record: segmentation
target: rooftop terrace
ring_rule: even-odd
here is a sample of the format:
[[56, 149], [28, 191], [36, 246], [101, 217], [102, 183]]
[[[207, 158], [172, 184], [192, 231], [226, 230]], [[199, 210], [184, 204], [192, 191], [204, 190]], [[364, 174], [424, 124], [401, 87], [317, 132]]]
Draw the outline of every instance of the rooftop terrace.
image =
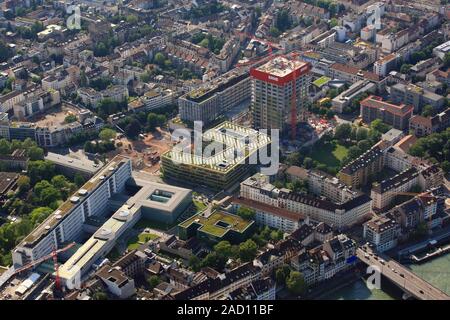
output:
[[195, 223], [201, 225], [199, 229], [200, 230], [206, 233], [212, 234], [216, 237], [221, 237], [225, 235], [229, 230], [233, 230], [241, 233], [247, 229], [254, 221], [248, 221], [236, 215], [231, 214], [221, 211], [216, 211], [208, 215], [204, 213], [197, 214], [179, 224], [180, 227], [186, 228]]

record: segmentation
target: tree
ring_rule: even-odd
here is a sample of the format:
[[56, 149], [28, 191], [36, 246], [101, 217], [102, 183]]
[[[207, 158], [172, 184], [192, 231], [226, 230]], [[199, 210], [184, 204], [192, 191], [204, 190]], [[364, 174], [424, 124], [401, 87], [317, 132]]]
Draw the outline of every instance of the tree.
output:
[[246, 220], [253, 220], [255, 216], [255, 210], [252, 209], [247, 207], [242, 206], [238, 209], [237, 214], [239, 216]]
[[204, 258], [202, 262], [202, 266], [207, 267], [211, 267], [215, 269], [222, 270], [225, 266], [227, 258], [219, 254], [216, 252], [211, 252]]
[[93, 300], [108, 300], [108, 296], [107, 293], [106, 293], [102, 291], [96, 291], [93, 295], [93, 297], [92, 295]]
[[155, 275], [151, 276], [147, 279], [147, 282], [150, 288], [151, 289], [155, 288], [161, 281], [159, 277]]
[[41, 193], [40, 194], [40, 203], [44, 205], [47, 205], [52, 203], [62, 198], [61, 192], [59, 190], [52, 186], [49, 187], [44, 189], [43, 189]]
[[239, 256], [242, 261], [246, 262], [250, 261], [254, 259], [257, 253], [257, 248], [258, 248], [256, 244], [253, 240], [249, 239], [239, 245]]
[[157, 114], [153, 113], [149, 113], [147, 117], [147, 126], [149, 131], [153, 131], [155, 130], [157, 125], [158, 125], [158, 121]]
[[14, 52], [6, 45], [4, 41], [0, 40], [0, 62], [5, 62], [14, 55]]
[[138, 17], [134, 15], [129, 15], [126, 17], [126, 21], [131, 24], [136, 24], [138, 21]]
[[286, 279], [286, 286], [289, 291], [297, 295], [302, 295], [306, 292], [307, 286], [305, 281], [301, 273], [296, 271], [291, 271], [289, 275]]
[[305, 157], [304, 161], [303, 162], [303, 166], [307, 169], [311, 169], [313, 166], [313, 159], [309, 157]]
[[201, 266], [201, 262], [199, 258], [197, 256], [193, 255], [189, 257], [189, 265], [192, 269], [194, 272], [198, 272], [200, 270]]
[[336, 139], [343, 140], [349, 138], [352, 130], [352, 126], [351, 125], [347, 123], [342, 123], [344, 124], [341, 124], [336, 127], [334, 136]]
[[77, 119], [76, 115], [70, 114], [66, 116], [64, 120], [65, 123], [72, 123], [76, 121], [77, 121]]
[[53, 211], [51, 208], [47, 207], [39, 207], [35, 209], [30, 213], [30, 219], [33, 226], [36, 226], [43, 222]]
[[434, 110], [433, 106], [429, 105], [426, 105], [423, 107], [422, 116], [427, 117], [432, 116], [434, 114]]
[[79, 188], [85, 183], [85, 179], [84, 178], [80, 173], [76, 173], [74, 176], [74, 182]]
[[6, 155], [10, 154], [11, 150], [10, 149], [10, 142], [5, 139], [0, 139], [0, 154], [5, 155]]
[[367, 139], [368, 135], [368, 131], [367, 129], [363, 127], [359, 127], [356, 131], [356, 140], [359, 141], [366, 139]]
[[286, 279], [289, 275], [291, 271], [289, 265], [285, 264], [284, 265], [278, 268], [275, 273], [275, 277], [277, 284], [282, 285], [283, 285], [286, 283]]
[[99, 138], [104, 141], [110, 141], [110, 140], [115, 138], [117, 133], [116, 132], [115, 130], [109, 128], [105, 128], [101, 130], [99, 134]]
[[400, 72], [403, 74], [409, 74], [410, 70], [413, 65], [409, 64], [403, 64], [400, 69]]
[[222, 255], [227, 258], [231, 255], [231, 244], [227, 241], [221, 241], [214, 246], [214, 250], [217, 254]]
[[130, 121], [130, 122], [125, 128], [125, 132], [130, 138], [134, 139], [138, 136], [141, 131], [141, 126], [139, 122], [135, 119], [134, 119]]
[[44, 159], [44, 152], [42, 148], [35, 146], [29, 148], [27, 153], [31, 161], [42, 160]]
[[165, 59], [165, 57], [162, 53], [158, 52], [158, 54], [157, 52], [154, 58], [155, 63], [159, 65], [161, 67], [165, 66], [164, 65]]
[[32, 185], [38, 181], [43, 180], [50, 180], [55, 174], [55, 166], [51, 161], [43, 160], [38, 160], [36, 161], [30, 161], [28, 165], [28, 171], [31, 182]]
[[30, 183], [30, 178], [26, 176], [22, 175], [18, 178], [17, 183], [17, 185], [19, 189], [20, 194], [21, 193], [25, 192], [29, 190], [31, 186]]
[[353, 159], [354, 159], [360, 156], [362, 153], [361, 149], [357, 146], [351, 146], [348, 150], [348, 158]]
[[332, 28], [338, 26], [339, 22], [336, 18], [332, 18], [330, 21], [330, 27]]
[[361, 151], [362, 152], [364, 152], [370, 149], [371, 145], [370, 141], [366, 140], [362, 140], [360, 141], [359, 141], [357, 145], [358, 147]]
[[275, 38], [279, 37], [281, 34], [280, 30], [277, 27], [273, 26], [269, 29], [269, 31], [270, 35]]
[[370, 125], [370, 128], [377, 131], [381, 133], [386, 133], [389, 129], [390, 131], [390, 126], [386, 124], [380, 119], [375, 119], [377, 120], [372, 121]]

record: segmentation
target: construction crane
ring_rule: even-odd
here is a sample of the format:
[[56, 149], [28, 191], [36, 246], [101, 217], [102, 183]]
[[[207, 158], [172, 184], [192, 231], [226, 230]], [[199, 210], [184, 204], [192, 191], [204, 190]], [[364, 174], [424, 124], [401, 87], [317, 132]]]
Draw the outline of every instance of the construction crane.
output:
[[54, 280], [59, 282], [58, 271], [57, 256], [58, 254], [66, 251], [71, 248], [75, 245], [75, 242], [73, 242], [60, 249], [55, 249], [49, 254], [45, 256], [35, 260], [29, 263], [14, 271], [15, 272], [11, 275], [13, 276], [30, 269], [35, 266], [51, 258], [53, 258], [56, 275], [57, 279], [56, 280]]
[[[291, 127], [291, 140], [294, 141], [296, 137], [297, 115], [297, 83], [297, 78], [296, 71], [295, 67], [294, 68], [292, 79], [292, 86], [291, 107], [291, 117], [290, 121]], [[299, 54], [298, 52], [292, 52], [291, 54], [291, 58], [294, 62], [294, 66], [297, 58]]]

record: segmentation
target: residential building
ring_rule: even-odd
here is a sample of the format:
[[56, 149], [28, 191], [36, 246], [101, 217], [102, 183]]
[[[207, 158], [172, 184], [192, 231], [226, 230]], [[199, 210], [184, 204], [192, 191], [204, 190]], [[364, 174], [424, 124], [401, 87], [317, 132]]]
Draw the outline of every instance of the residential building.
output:
[[376, 85], [368, 80], [359, 80], [351, 85], [348, 89], [344, 91], [334, 98], [332, 100], [332, 106], [334, 111], [338, 113], [342, 113], [346, 107], [348, 107], [352, 101], [356, 99], [360, 96], [365, 93], [374, 93], [376, 90]]
[[365, 123], [369, 124], [376, 119], [380, 119], [384, 122], [392, 126], [397, 129], [402, 130], [409, 128], [409, 120], [413, 113], [413, 107], [408, 105], [400, 104], [402, 105], [396, 105], [386, 102], [382, 101], [381, 97], [374, 96], [370, 96], [364, 100], [360, 102], [361, 108], [361, 117]]
[[420, 113], [425, 105], [431, 105], [434, 109], [438, 110], [443, 107], [445, 99], [444, 97], [427, 90], [421, 88], [416, 85], [412, 84], [407, 84], [397, 83], [391, 87], [390, 98], [394, 103], [400, 103], [405, 104], [409, 106], [414, 106], [414, 113]]
[[386, 217], [379, 216], [375, 216], [369, 221], [364, 224], [363, 235], [364, 239], [373, 245], [378, 252], [383, 252], [391, 249], [397, 246], [399, 234], [400, 234], [400, 225], [396, 221]]
[[294, 270], [301, 272], [304, 277], [305, 281], [308, 285], [313, 285], [332, 278], [336, 275], [352, 267], [353, 263], [349, 261], [355, 256], [356, 250], [356, 243], [345, 235], [344, 234], [340, 234], [324, 242], [323, 245], [307, 251], [298, 253], [291, 258], [290, 264]]
[[374, 183], [371, 190], [371, 197], [373, 201], [372, 204], [374, 209], [380, 210], [384, 209], [392, 203], [392, 202], [397, 196], [410, 191], [412, 187], [418, 186], [419, 174], [418, 170], [414, 167], [406, 170], [394, 176], [382, 181], [379, 183]]
[[433, 133], [441, 131], [450, 126], [450, 107], [444, 111], [434, 116], [429, 117], [425, 117], [420, 115], [414, 115], [410, 120], [410, 125], [409, 129], [413, 131], [415, 136], [420, 137], [429, 135]]
[[276, 300], [276, 284], [271, 278], [267, 277], [259, 280], [252, 281], [247, 287], [242, 287], [235, 290], [229, 293], [227, 299], [230, 300]]
[[322, 171], [312, 169], [308, 170], [301, 167], [291, 166], [285, 172], [287, 176], [291, 181], [302, 180], [306, 180], [308, 183], [308, 188], [310, 192], [318, 196], [323, 196], [336, 203], [343, 203], [358, 196], [360, 193], [352, 190], [338, 179], [338, 178], [330, 175]]
[[371, 207], [371, 200], [368, 196], [361, 194], [349, 200], [342, 203], [337, 203], [307, 194], [294, 192], [288, 189], [278, 189], [268, 183], [260, 183], [249, 180], [241, 185], [241, 198], [263, 203], [292, 212], [299, 214], [301, 219], [305, 219], [308, 217], [312, 220], [320, 222], [324, 222], [337, 229], [343, 229], [367, 218], [370, 213]]
[[382, 149], [377, 145], [376, 145], [351, 162], [342, 168], [339, 172], [339, 179], [347, 185], [356, 188], [360, 187], [364, 185], [368, 182], [370, 176], [380, 171], [383, 167], [385, 163], [384, 154]]
[[126, 299], [130, 297], [135, 294], [135, 284], [133, 279], [126, 276], [124, 272], [119, 268], [113, 267], [109, 265], [105, 265], [96, 272], [96, 276], [100, 278], [105, 284], [110, 292], [115, 296], [121, 299]]
[[220, 298], [226, 298], [230, 292], [232, 292], [241, 287], [246, 287], [256, 280], [260, 279], [260, 269], [254, 266], [249, 262], [242, 265], [228, 272], [219, 275], [213, 278], [209, 278], [180, 292], [175, 293], [172, 297], [176, 300], [212, 300]]

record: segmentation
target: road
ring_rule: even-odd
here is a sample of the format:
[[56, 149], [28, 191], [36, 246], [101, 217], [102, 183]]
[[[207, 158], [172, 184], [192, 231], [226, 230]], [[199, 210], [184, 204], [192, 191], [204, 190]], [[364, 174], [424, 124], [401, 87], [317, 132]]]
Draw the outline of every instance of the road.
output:
[[[380, 270], [382, 274], [400, 287], [406, 292], [411, 294], [421, 300], [450, 300], [450, 297], [445, 293], [439, 289], [433, 286], [412, 272], [404, 266], [394, 260], [383, 254], [374, 253], [369, 248], [367, 252], [360, 248], [357, 249], [357, 257], [362, 261], [369, 265], [377, 266]], [[384, 264], [380, 262], [380, 258], [384, 260]]]

